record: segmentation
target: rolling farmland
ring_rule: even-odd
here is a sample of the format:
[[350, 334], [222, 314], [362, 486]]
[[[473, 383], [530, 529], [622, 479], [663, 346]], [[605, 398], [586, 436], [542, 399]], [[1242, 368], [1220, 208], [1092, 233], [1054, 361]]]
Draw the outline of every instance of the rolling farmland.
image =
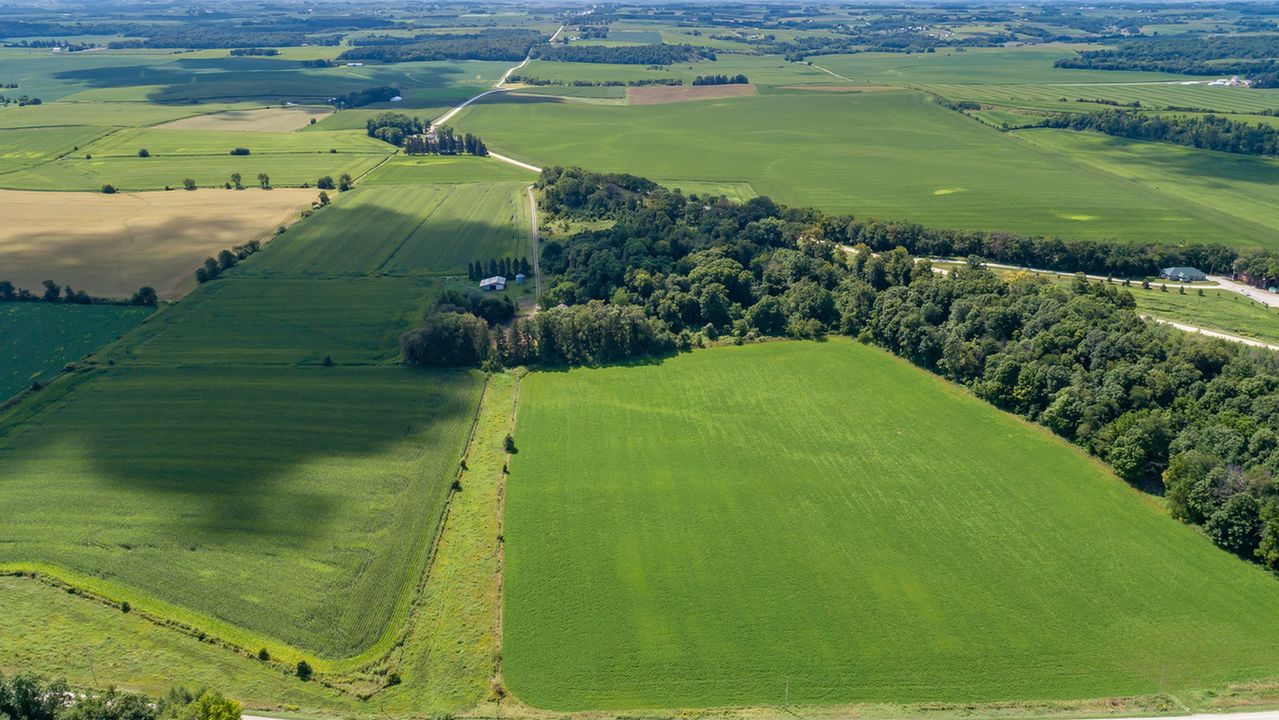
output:
[[[647, 106], [576, 105], [565, 103], [482, 103], [469, 109], [455, 124], [485, 137], [494, 149], [539, 165], [559, 163], [680, 180], [749, 182], [756, 192], [787, 204], [951, 227], [1007, 230], [1087, 239], [1114, 236], [1137, 242], [1162, 240], [1195, 241], [1205, 237], [1238, 245], [1273, 243], [1272, 232], [1256, 224], [1232, 222], [1220, 211], [1185, 201], [1169, 189], [1138, 184], [1092, 166], [1089, 156], [1077, 158], [1044, 151], [937, 105], [921, 94], [906, 92], [835, 94], [796, 91], [790, 94]], [[1188, 188], [1197, 180], [1192, 176], [1183, 181]]]
[[1267, 574], [1219, 551], [1073, 448], [876, 349], [834, 340], [825, 344], [783, 343], [702, 351], [650, 365], [533, 374], [525, 381], [516, 435], [520, 447], [507, 488], [505, 677], [523, 701], [557, 710], [779, 704], [788, 683], [791, 703], [975, 701], [1074, 698], [1155, 692], [1164, 667], [1166, 686], [1175, 690], [1254, 675], [1278, 660], [1270, 616], [1279, 588]]

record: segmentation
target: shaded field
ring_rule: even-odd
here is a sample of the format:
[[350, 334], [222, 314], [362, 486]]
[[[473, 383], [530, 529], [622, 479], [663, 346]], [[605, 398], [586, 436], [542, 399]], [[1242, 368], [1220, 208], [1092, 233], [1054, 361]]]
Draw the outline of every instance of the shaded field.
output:
[[409, 278], [305, 280], [233, 278], [206, 283], [132, 337], [112, 355], [119, 360], [130, 359], [151, 364], [320, 364], [327, 357], [337, 364], [375, 364], [399, 360], [398, 337], [420, 318], [435, 291], [427, 281]]
[[413, 185], [518, 181], [534, 182], [538, 177], [535, 173], [497, 160], [464, 156], [420, 156], [396, 155], [380, 166], [362, 180], [361, 185]]
[[78, 583], [252, 647], [265, 645], [279, 657], [286, 643], [323, 658], [344, 658], [379, 645], [405, 617], [481, 392], [482, 376], [473, 372], [416, 372], [401, 368], [117, 368], [56, 384], [16, 410], [0, 426], [0, 504], [9, 509], [0, 544], [0, 567], [35, 567], [56, 575], [66, 572]]
[[0, 303], [0, 399], [7, 398], [30, 386], [33, 381], [47, 378], [62, 369], [64, 364], [78, 359], [125, 333], [153, 312], [153, 308], [115, 305], [62, 305], [39, 302], [35, 303]]
[[102, 296], [126, 297], [143, 285], [154, 286], [164, 297], [174, 297], [189, 288], [186, 281], [203, 258], [254, 238], [269, 237], [279, 225], [291, 223], [316, 197], [315, 190], [279, 189], [268, 192], [257, 190], [121, 194], [0, 191], [0, 204], [5, 210], [5, 222], [0, 225], [0, 265], [6, 278], [21, 287], [38, 288], [45, 278]]
[[516, 698], [545, 709], [679, 707], [804, 703], [1048, 700], [1154, 693], [1162, 682], [1168, 691], [1271, 675], [1279, 656], [1279, 633], [1271, 619], [1279, 588], [1267, 572], [1226, 554], [1071, 446], [880, 350], [845, 341], [789, 342], [697, 351], [650, 365], [535, 373], [524, 381], [507, 494], [504, 677]]
[[3, 108], [0, 112], [0, 128], [45, 127], [81, 125], [123, 127], [147, 125], [185, 117], [243, 107], [236, 104], [166, 105], [132, 102], [128, 103], [53, 102], [44, 104]]
[[[883, 92], [847, 95], [795, 93], [653, 106], [616, 106], [539, 102], [484, 102], [468, 109], [455, 125], [482, 136], [495, 150], [538, 165], [578, 165], [600, 171], [622, 171], [670, 179], [749, 182], [758, 193], [790, 205], [961, 228], [998, 229], [1085, 239], [1113, 236], [1136, 242], [1220, 242], [1242, 245], [1275, 243], [1272, 230], [1206, 204], [1188, 202], [1161, 186], [1133, 182], [1065, 154], [1037, 147], [946, 109], [915, 92]], [[1184, 187], [1232, 176], [1231, 166], [1204, 165], [1193, 169], [1202, 175], [1182, 180]]]
[[313, 121], [317, 123], [333, 113], [333, 109], [329, 107], [299, 106], [284, 107], [249, 110], [234, 110], [193, 116], [173, 121], [157, 127], [168, 129], [189, 129], [264, 132], [285, 132], [309, 126]]
[[391, 185], [356, 188], [328, 209], [303, 221], [243, 268], [246, 275], [301, 277], [349, 277], [371, 275], [463, 274], [467, 261], [527, 254], [528, 222], [522, 183], [407, 185]]

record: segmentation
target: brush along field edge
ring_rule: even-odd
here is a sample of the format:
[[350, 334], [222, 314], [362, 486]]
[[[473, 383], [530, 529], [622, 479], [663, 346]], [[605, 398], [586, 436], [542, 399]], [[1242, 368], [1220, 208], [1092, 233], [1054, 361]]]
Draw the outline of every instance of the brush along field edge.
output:
[[[409, 574], [401, 584], [393, 611], [377, 640], [358, 654], [342, 658], [325, 658], [263, 633], [253, 631], [189, 608], [159, 599], [137, 589], [54, 564], [24, 561], [0, 564], [0, 575], [28, 575], [60, 588], [73, 588], [81, 595], [106, 604], [118, 606], [127, 602], [138, 616], [239, 653], [256, 654], [258, 648], [269, 648], [274, 662], [290, 665], [305, 659], [319, 674], [352, 672], [371, 665], [384, 658], [403, 641], [416, 597], [429, 579], [430, 563], [454, 493], [451, 489], [441, 511], [442, 515], [433, 532], [414, 539], [415, 566], [423, 568], [421, 574]], [[65, 374], [56, 379], [37, 396], [15, 406], [0, 416], [0, 440], [24, 420], [59, 403], [76, 388], [101, 371], [90, 371]], [[476, 403], [463, 452], [470, 444], [484, 396], [483, 390]]]

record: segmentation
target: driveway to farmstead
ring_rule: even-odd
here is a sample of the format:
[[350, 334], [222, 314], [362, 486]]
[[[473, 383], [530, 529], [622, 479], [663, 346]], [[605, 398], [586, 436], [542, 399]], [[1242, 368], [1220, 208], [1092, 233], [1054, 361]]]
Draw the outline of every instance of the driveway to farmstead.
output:
[[[478, 94], [452, 108], [431, 123], [431, 129], [441, 126], [447, 122], [462, 110], [474, 102], [492, 94], [508, 92], [508, 88], [503, 87], [510, 75], [528, 64], [531, 60], [531, 48], [529, 54], [519, 63], [506, 70], [501, 79], [494, 84], [494, 88]], [[526, 168], [534, 167], [502, 156], [490, 153], [494, 158]], [[561, 25], [551, 37], [548, 42], [552, 42], [564, 31], [566, 26]]]

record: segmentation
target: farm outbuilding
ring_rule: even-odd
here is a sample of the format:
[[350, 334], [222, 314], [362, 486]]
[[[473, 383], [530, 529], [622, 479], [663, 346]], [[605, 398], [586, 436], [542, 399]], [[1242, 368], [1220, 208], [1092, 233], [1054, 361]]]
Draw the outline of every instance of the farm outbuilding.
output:
[[517, 285], [523, 285], [526, 281], [526, 275], [522, 273], [517, 273], [514, 278]]
[[1160, 277], [1165, 279], [1183, 282], [1193, 282], [1205, 280], [1207, 277], [1206, 273], [1192, 267], [1186, 267], [1182, 266], [1165, 268], [1160, 271]]
[[479, 288], [483, 291], [501, 291], [505, 289], [506, 283], [506, 277], [499, 275], [483, 279], [479, 282]]

